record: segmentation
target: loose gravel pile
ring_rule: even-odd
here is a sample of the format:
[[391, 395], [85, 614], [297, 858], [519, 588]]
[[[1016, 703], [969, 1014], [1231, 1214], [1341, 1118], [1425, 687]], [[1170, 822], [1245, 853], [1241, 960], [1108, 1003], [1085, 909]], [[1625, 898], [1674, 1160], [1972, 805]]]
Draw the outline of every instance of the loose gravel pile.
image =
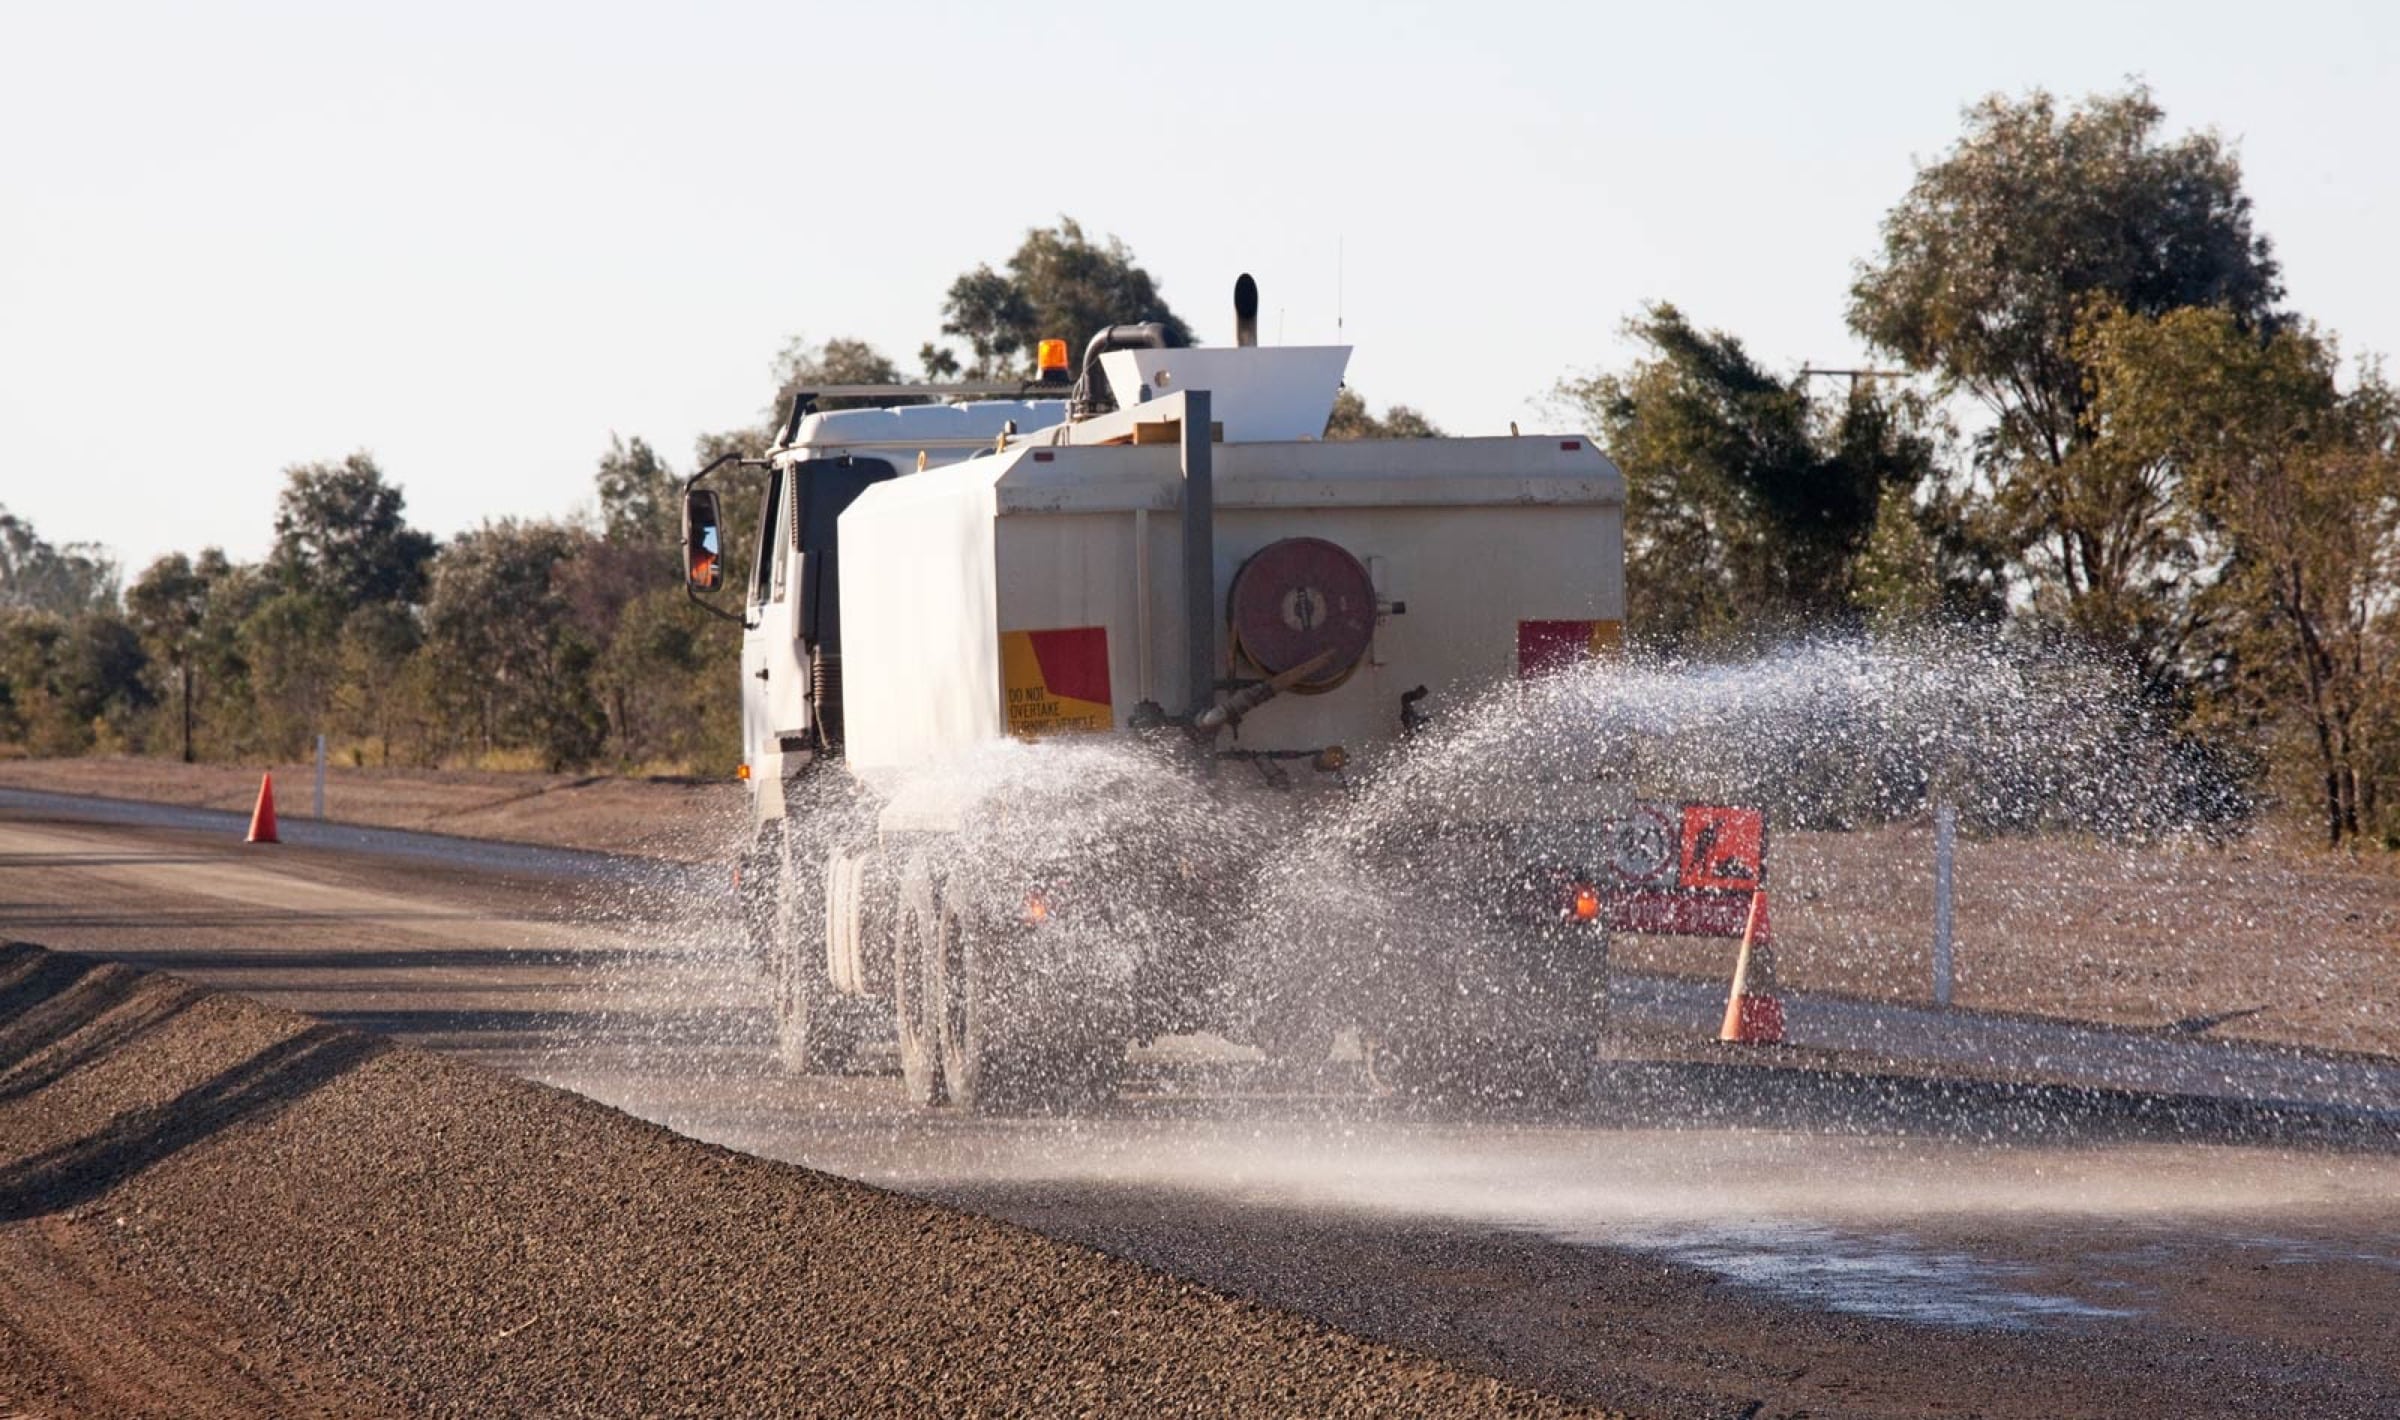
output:
[[0, 947], [0, 1221], [65, 1220], [159, 1296], [191, 1299], [263, 1351], [279, 1351], [417, 1413], [440, 1415], [1558, 1415], [1572, 1407], [1008, 1225], [692, 1141], [580, 1097], [154, 975], [13, 945]]

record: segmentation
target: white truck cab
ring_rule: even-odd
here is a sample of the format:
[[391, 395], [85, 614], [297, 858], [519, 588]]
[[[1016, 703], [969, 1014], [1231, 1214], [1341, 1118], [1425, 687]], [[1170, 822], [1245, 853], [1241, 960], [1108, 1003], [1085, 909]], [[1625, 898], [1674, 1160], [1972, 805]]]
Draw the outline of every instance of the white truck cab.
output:
[[840, 579], [836, 521], [864, 490], [880, 482], [956, 462], [990, 450], [1009, 432], [1058, 424], [1068, 416], [1063, 399], [1015, 399], [805, 413], [768, 457], [770, 477], [760, 513], [761, 535], [747, 588], [742, 657], [743, 759], [753, 787], [753, 814], [762, 823], [782, 816], [782, 785], [841, 744], [840, 702], [841, 652]]

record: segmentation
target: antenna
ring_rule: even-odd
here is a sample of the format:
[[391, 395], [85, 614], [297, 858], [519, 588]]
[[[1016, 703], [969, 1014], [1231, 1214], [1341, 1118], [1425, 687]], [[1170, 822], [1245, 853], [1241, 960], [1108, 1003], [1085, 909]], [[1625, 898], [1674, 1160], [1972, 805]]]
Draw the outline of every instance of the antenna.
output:
[[1346, 237], [1337, 235], [1337, 343], [1341, 343], [1340, 338], [1344, 330], [1344, 320], [1346, 260]]

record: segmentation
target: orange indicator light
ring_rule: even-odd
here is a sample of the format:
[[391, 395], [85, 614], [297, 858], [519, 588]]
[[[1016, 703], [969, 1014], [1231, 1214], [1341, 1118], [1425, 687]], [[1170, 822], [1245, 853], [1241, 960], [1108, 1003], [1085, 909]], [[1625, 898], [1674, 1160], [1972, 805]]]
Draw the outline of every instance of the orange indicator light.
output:
[[1039, 340], [1037, 347], [1037, 370], [1044, 375], [1054, 371], [1063, 373], [1068, 367], [1068, 349], [1066, 340], [1053, 338]]
[[1573, 915], [1578, 922], [1591, 922], [1597, 920], [1600, 915], [1602, 905], [1599, 893], [1590, 885], [1578, 884], [1574, 890], [1571, 907]]

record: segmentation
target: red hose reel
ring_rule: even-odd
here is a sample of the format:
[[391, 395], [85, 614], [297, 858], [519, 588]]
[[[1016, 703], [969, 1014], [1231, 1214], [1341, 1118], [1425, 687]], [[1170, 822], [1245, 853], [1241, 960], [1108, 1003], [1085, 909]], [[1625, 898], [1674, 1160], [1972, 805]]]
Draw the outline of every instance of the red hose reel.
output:
[[1333, 689], [1347, 679], [1371, 646], [1378, 605], [1370, 574], [1360, 560], [1336, 544], [1321, 538], [1299, 537], [1275, 541], [1247, 558], [1235, 573], [1228, 596], [1228, 615], [1235, 655], [1270, 678], [1331, 653], [1323, 668], [1288, 687], [1297, 693], [1319, 693]]

